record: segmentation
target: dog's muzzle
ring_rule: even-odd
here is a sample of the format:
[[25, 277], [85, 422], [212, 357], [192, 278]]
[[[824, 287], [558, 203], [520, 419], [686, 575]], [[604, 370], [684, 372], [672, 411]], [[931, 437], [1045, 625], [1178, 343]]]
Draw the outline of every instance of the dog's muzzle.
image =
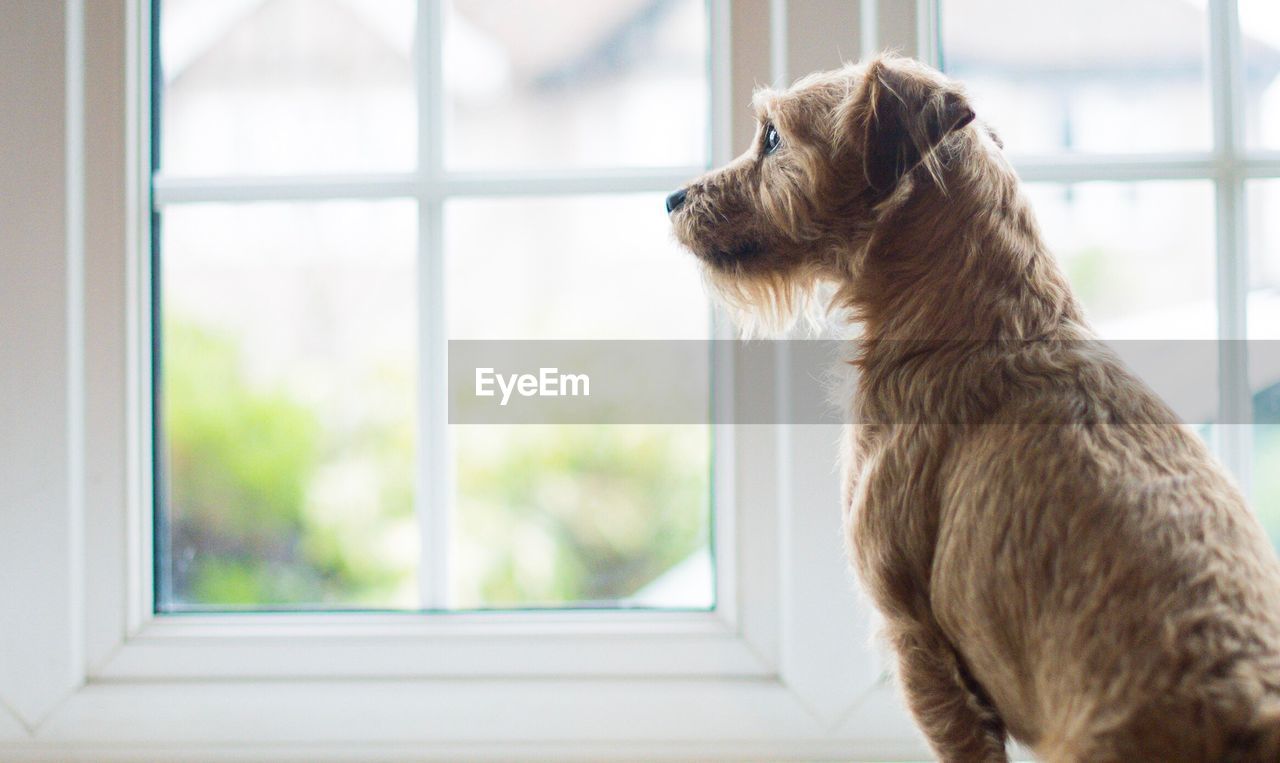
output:
[[687, 188], [681, 188], [666, 197], [665, 205], [668, 213], [672, 213], [683, 204], [687, 196]]

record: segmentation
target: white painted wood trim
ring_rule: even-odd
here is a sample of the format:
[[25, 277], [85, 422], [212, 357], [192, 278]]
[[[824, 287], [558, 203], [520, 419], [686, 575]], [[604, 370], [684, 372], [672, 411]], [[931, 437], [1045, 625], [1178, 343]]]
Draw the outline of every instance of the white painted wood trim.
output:
[[664, 678], [675, 677], [769, 678], [778, 670], [711, 613], [513, 613], [428, 616], [406, 615], [290, 615], [158, 617], [118, 651], [92, 678], [103, 681], [234, 679], [283, 679], [322, 680], [341, 676], [354, 679], [463, 678], [551, 679], [571, 676]]
[[0, 701], [0, 744], [25, 742], [29, 737], [29, 729], [23, 722], [19, 720], [15, 712]]
[[[830, 760], [919, 759], [923, 750], [916, 739], [901, 736], [902, 724], [875, 710], [834, 724], [816, 716], [786, 688], [774, 682], [667, 681], [566, 681], [554, 683], [495, 684], [490, 682], [388, 682], [374, 685], [327, 682], [300, 684], [273, 682], [207, 684], [176, 695], [172, 684], [95, 684], [76, 694], [39, 732], [45, 750], [141, 750], [131, 759], [145, 759], [155, 748], [181, 749], [186, 760], [203, 750], [209, 758], [242, 759], [285, 750], [306, 756], [332, 748], [358, 751], [353, 759], [367, 760], [371, 752], [389, 748], [418, 760], [567, 758], [591, 754], [595, 759], [758, 760]], [[548, 708], [573, 707], [573, 714], [547, 712]]]
[[448, 534], [452, 518], [453, 473], [446, 406], [447, 368], [446, 286], [444, 282], [444, 197], [437, 193], [444, 170], [445, 107], [443, 89], [444, 78], [442, 53], [445, 12], [441, 0], [417, 0], [417, 42], [414, 47], [419, 122], [418, 137], [418, 171], [414, 181], [418, 191], [417, 284], [418, 341], [415, 509], [420, 538], [419, 605], [427, 609], [442, 609], [448, 607], [448, 584], [452, 552]]
[[[1246, 302], [1248, 287], [1247, 222], [1243, 167], [1239, 157], [1244, 146], [1242, 61], [1236, 0], [1211, 0], [1208, 6], [1209, 26], [1209, 73], [1212, 104], [1214, 152], [1224, 170], [1215, 181], [1215, 213], [1216, 290], [1218, 313], [1218, 337], [1227, 340], [1242, 340], [1248, 337]], [[1219, 342], [1219, 417], [1227, 422], [1249, 422], [1252, 415], [1251, 395], [1249, 391], [1247, 345], [1239, 341]], [[1249, 492], [1253, 428], [1246, 426], [1218, 426], [1214, 431], [1220, 456], [1247, 496]]]
[[83, 121], [79, 97], [83, 81], [82, 3], [25, 3], [10, 7], [0, 28], [0, 101], [6, 105], [3, 144], [15, 148], [0, 165], [0, 233], [4, 238], [0, 269], [0, 299], [7, 316], [0, 324], [0, 390], [0, 453], [0, 535], [5, 547], [0, 559], [0, 700], [22, 725], [34, 726], [83, 681], [83, 557], [77, 553], [83, 533], [83, 366], [82, 317], [84, 252], [77, 228], [84, 211], [82, 188], [72, 188], [82, 177]]
[[[85, 410], [86, 502], [84, 544], [85, 585], [95, 592], [85, 599], [85, 658], [89, 669], [105, 661], [120, 644], [129, 626], [129, 598], [121, 572], [130, 566], [131, 535], [124, 513], [134, 481], [128, 457], [130, 437], [128, 371], [133, 351], [129, 337], [130, 316], [119, 307], [131, 304], [130, 238], [134, 233], [133, 217], [137, 211], [121, 188], [128, 185], [130, 154], [120, 149], [130, 123], [128, 111], [119, 107], [126, 90], [127, 44], [119, 35], [90, 35], [86, 40], [85, 58], [97, 65], [86, 68], [84, 111], [87, 123], [96, 126], [85, 133], [85, 229], [93, 233], [85, 239], [84, 302], [85, 377], [88, 381]], [[91, 29], [125, 27], [126, 3], [110, 1], [85, 3], [85, 25]]]

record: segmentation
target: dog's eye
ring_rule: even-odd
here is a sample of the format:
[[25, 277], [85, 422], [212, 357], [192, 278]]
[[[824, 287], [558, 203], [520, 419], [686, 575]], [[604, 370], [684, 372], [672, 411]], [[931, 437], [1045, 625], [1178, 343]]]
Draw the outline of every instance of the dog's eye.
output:
[[774, 153], [779, 147], [781, 143], [781, 138], [777, 129], [771, 124], [765, 126], [764, 137], [764, 151], [765, 155]]

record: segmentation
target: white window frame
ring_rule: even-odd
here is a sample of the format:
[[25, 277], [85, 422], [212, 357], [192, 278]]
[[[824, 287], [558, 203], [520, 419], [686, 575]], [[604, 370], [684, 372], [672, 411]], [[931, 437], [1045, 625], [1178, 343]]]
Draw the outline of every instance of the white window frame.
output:
[[[0, 758], [84, 757], [99, 759], [322, 757], [399, 760], [498, 757], [513, 759], [800, 759], [919, 756], [924, 749], [885, 687], [869, 644], [869, 611], [853, 591], [841, 542], [835, 428], [721, 427], [717, 459], [717, 606], [712, 612], [569, 612], [371, 615], [361, 614], [168, 616], [153, 614], [151, 566], [149, 175], [149, 0], [67, 0], [30, 5], [2, 48], [3, 63], [43, 95], [11, 140], [31, 146], [48, 173], [20, 164], [0, 171], [8, 219], [38, 222], [6, 265], [15, 283], [36, 291], [21, 321], [6, 322], [1, 338], [4, 440], [2, 538], [0, 604]], [[755, 128], [746, 105], [751, 87], [858, 55], [858, 8], [844, 3], [711, 0], [713, 165], [748, 143]], [[154, 202], [403, 195], [420, 199], [422, 302], [439, 305], [440, 201], [448, 194], [669, 191], [703, 168], [648, 172], [505, 175], [445, 174], [434, 143], [423, 144], [421, 175], [212, 183], [161, 181]], [[720, 402], [753, 410], [789, 406], [789, 380], [730, 356], [720, 370], [751, 381]], [[423, 0], [421, 49], [438, 51], [440, 0]], [[442, 408], [424, 413], [427, 451], [439, 453]], [[429, 349], [443, 348], [439, 316], [423, 315]], [[425, 60], [420, 88], [439, 87], [439, 61]], [[425, 110], [424, 128], [439, 127], [440, 114]]]

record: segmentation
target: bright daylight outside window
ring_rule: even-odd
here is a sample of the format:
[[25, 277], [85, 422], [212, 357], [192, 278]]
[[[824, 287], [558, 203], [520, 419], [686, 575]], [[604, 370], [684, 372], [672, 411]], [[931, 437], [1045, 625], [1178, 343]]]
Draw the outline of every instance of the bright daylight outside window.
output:
[[[979, 111], [996, 127], [1008, 153], [1028, 159], [1020, 165], [1041, 224], [1097, 329], [1108, 340], [1280, 340], [1280, 181], [1263, 179], [1280, 171], [1253, 158], [1258, 150], [1280, 149], [1280, 6], [1270, 0], [1239, 0], [1241, 69], [1239, 82], [1214, 69], [1210, 53], [1211, 7], [1203, 0], [1078, 0], [1069, 4], [1015, 0], [942, 0], [939, 32], [942, 67], [966, 84]], [[1277, 352], [1248, 352], [1246, 405], [1237, 426], [1206, 427], [1203, 431], [1222, 451], [1236, 437], [1245, 463], [1227, 463], [1243, 474], [1269, 534], [1280, 545], [1280, 369], [1273, 362]], [[1249, 280], [1236, 286], [1228, 281], [1236, 255], [1227, 243], [1243, 235]], [[1220, 146], [1221, 164], [1214, 155], [1215, 108], [1244, 143]], [[1236, 232], [1228, 212], [1237, 205], [1247, 205], [1248, 231]], [[1215, 421], [1216, 411], [1205, 410], [1200, 421]], [[1219, 368], [1220, 384], [1230, 372]]]
[[699, 0], [561, 0], [553, 4], [484, 0], [157, 0], [155, 114], [156, 604], [158, 611], [617, 607], [706, 608], [714, 606], [711, 536], [712, 430], [708, 425], [448, 426], [440, 400], [447, 339], [702, 339], [710, 337], [710, 314], [691, 258], [676, 251], [662, 201], [672, 183], [709, 165], [709, 9]]

